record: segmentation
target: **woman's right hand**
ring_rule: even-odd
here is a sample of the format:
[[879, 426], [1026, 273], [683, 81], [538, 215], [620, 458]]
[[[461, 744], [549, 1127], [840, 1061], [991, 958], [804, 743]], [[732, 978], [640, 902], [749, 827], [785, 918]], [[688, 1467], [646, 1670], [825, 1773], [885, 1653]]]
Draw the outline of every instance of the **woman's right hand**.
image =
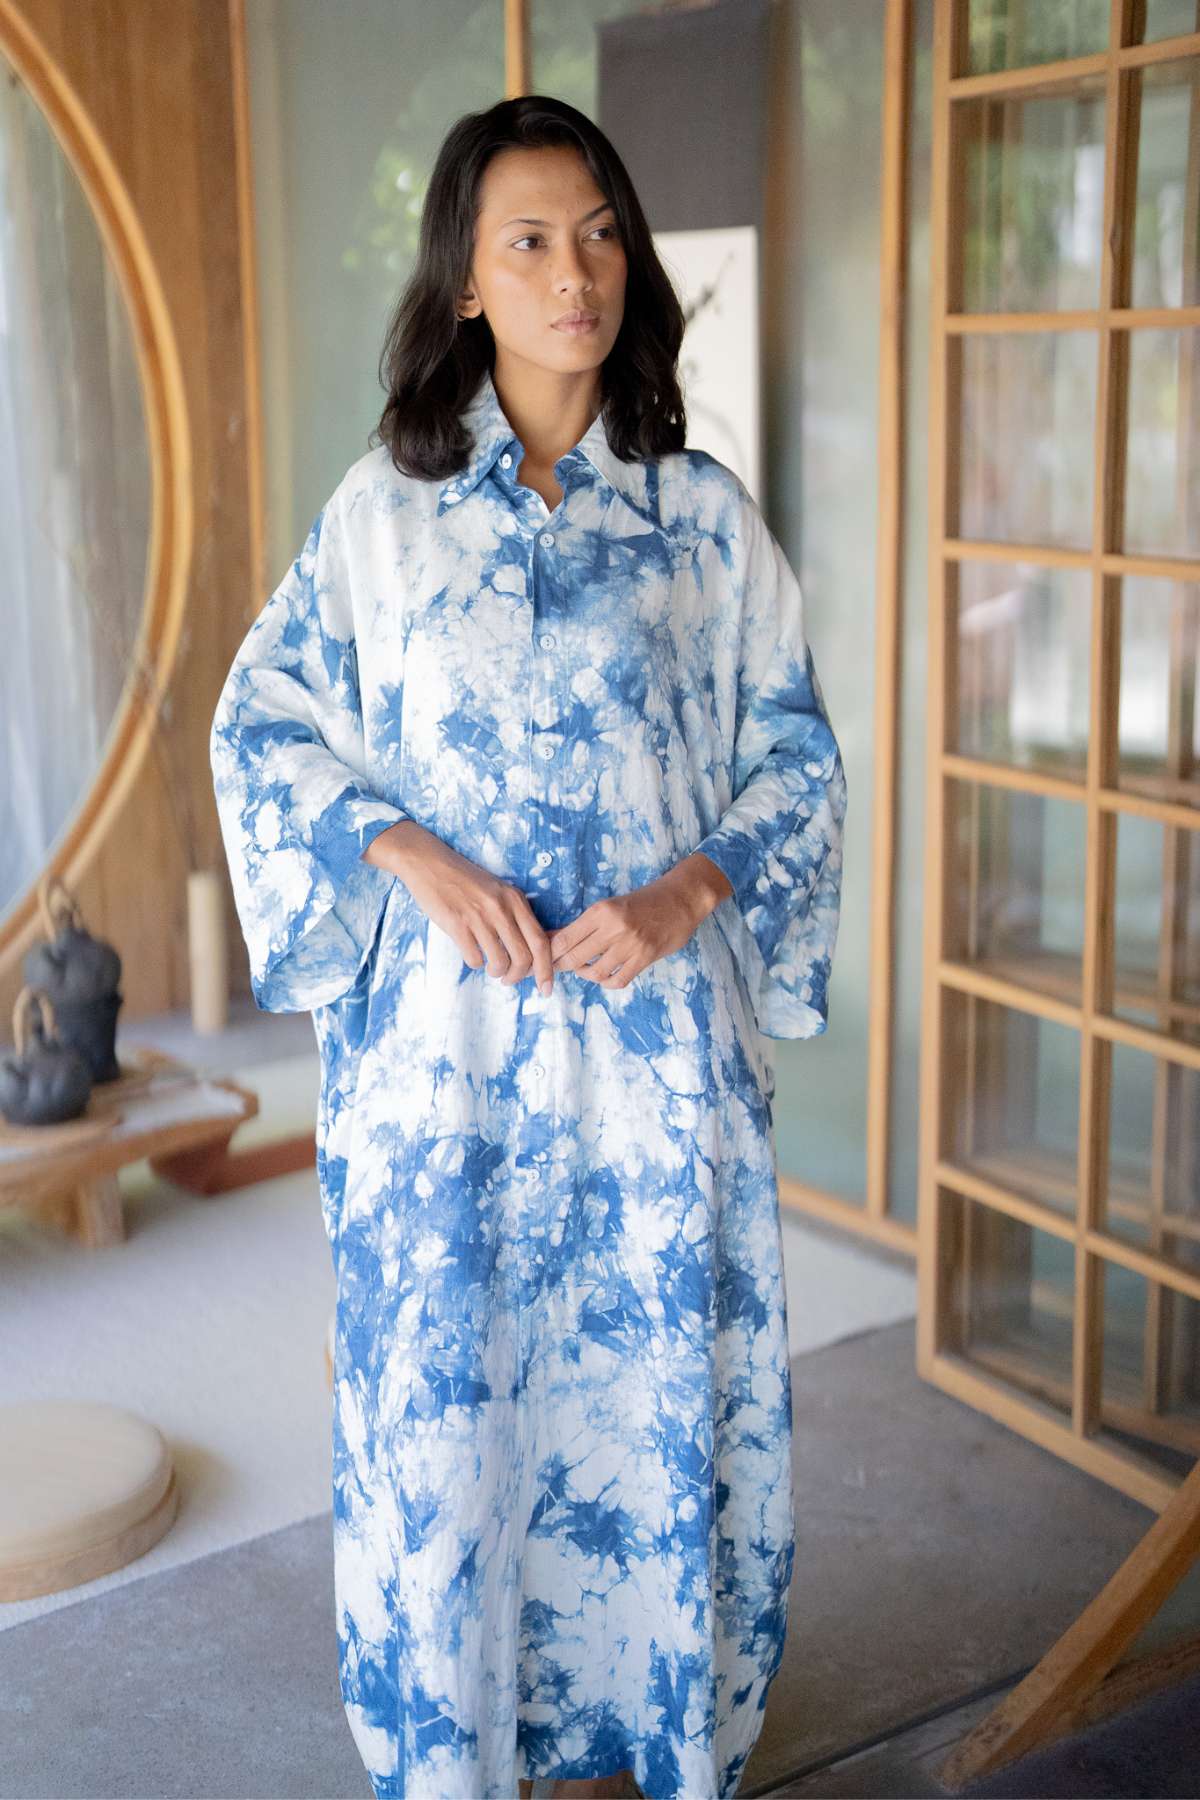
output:
[[549, 938], [521, 890], [479, 867], [415, 821], [405, 819], [375, 835], [361, 859], [392, 872], [402, 881], [427, 917], [454, 940], [471, 968], [486, 966], [486, 973], [510, 986], [534, 972], [540, 992], [549, 996], [554, 982]]

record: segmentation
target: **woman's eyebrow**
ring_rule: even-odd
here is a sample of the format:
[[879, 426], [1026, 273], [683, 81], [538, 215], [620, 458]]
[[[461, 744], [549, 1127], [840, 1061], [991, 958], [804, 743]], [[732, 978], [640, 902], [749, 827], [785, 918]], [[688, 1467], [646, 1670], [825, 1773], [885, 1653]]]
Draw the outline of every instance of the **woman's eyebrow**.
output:
[[[502, 230], [514, 223], [528, 223], [545, 226], [550, 225], [554, 222], [538, 218], [523, 217], [508, 220], [496, 229]], [[611, 203], [605, 202], [580, 217], [578, 223], [584, 223], [606, 210], [612, 210]]]

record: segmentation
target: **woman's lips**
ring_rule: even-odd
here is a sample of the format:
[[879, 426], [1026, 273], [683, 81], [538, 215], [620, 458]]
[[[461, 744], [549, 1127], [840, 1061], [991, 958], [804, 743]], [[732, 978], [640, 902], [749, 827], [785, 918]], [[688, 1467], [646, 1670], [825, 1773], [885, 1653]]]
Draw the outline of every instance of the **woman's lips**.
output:
[[598, 315], [582, 320], [569, 320], [555, 323], [553, 328], [567, 333], [583, 335], [589, 333], [597, 328], [600, 321]]

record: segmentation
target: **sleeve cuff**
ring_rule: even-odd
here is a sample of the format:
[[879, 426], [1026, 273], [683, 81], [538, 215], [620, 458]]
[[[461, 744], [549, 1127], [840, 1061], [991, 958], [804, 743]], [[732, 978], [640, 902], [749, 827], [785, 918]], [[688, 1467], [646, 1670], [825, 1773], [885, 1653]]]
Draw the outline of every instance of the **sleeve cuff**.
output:
[[[362, 856], [371, 841], [384, 830], [408, 817], [404, 811], [355, 785], [350, 785], [328, 805], [314, 821], [311, 830], [312, 849], [335, 885], [339, 886], [362, 865]], [[367, 870], [374, 869], [376, 865], [366, 864]]]
[[725, 874], [733, 890], [732, 897], [736, 902], [744, 916], [752, 903], [758, 881], [763, 871], [764, 855], [743, 832], [734, 832], [718, 827], [694, 847], [696, 851], [703, 853]]

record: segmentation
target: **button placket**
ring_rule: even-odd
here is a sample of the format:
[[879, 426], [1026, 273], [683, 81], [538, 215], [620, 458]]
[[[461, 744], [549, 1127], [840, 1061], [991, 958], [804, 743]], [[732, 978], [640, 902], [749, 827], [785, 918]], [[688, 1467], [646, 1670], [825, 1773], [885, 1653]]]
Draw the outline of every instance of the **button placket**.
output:
[[[555, 531], [539, 529], [547, 514], [544, 498], [531, 492], [530, 511], [541, 515], [537, 523], [530, 519], [529, 568], [531, 669], [529, 732], [530, 793], [538, 803], [531, 810], [536, 836], [530, 847], [530, 886], [553, 906], [558, 862], [552, 845], [561, 799], [554, 786], [558, 776], [555, 761], [561, 746], [561, 698], [557, 692], [556, 633], [546, 622], [546, 556], [556, 553]], [[525, 1072], [530, 1109], [555, 1121], [558, 1106], [557, 1075], [558, 1049], [555, 1018], [561, 973], [555, 974], [553, 996], [533, 993], [527, 1018], [532, 1029]], [[537, 1179], [534, 1190], [525, 1194], [526, 1217], [522, 1255], [522, 1276], [527, 1306], [531, 1308], [544, 1275], [545, 1208], [554, 1173], [550, 1163], [529, 1172]]]
[[[551, 822], [559, 816], [558, 798], [554, 793], [552, 765], [561, 747], [561, 738], [553, 712], [557, 701], [552, 660], [540, 660], [535, 655], [528, 729], [531, 779], [531, 792], [540, 794], [543, 804], [537, 816], [543, 830], [554, 830]], [[554, 650], [558, 640], [554, 631], [542, 628], [538, 546], [549, 549], [556, 545], [555, 532], [539, 531], [531, 538], [529, 580], [531, 600], [531, 637], [541, 650]], [[554, 853], [542, 846], [530, 858], [532, 873], [544, 877], [554, 864]], [[540, 785], [533, 774], [539, 765], [546, 769], [543, 781]], [[545, 891], [550, 883], [538, 881], [539, 891]]]

